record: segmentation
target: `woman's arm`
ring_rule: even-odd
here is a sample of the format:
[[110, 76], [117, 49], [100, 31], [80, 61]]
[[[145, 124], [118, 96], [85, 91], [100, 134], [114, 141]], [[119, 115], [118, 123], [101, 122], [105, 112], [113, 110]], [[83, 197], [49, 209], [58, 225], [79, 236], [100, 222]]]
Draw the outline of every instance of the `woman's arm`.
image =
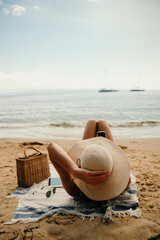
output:
[[[61, 168], [65, 170], [64, 173], [66, 171], [74, 177], [82, 180], [89, 184], [97, 184], [106, 180], [110, 175], [110, 173], [108, 173], [105, 171], [91, 171], [84, 169], [78, 167], [72, 160], [69, 156], [60, 146], [53, 142], [49, 144], [48, 149], [49, 155], [51, 160], [54, 166], [54, 163], [58, 164]], [[60, 175], [61, 178], [63, 178], [63, 171], [60, 172], [58, 171]]]
[[90, 171], [82, 168], [79, 168], [75, 169], [73, 176], [82, 180], [89, 184], [93, 184], [94, 185], [102, 182], [106, 180], [107, 180], [107, 179], [110, 175], [111, 174], [107, 172], [102, 170], [100, 171]]

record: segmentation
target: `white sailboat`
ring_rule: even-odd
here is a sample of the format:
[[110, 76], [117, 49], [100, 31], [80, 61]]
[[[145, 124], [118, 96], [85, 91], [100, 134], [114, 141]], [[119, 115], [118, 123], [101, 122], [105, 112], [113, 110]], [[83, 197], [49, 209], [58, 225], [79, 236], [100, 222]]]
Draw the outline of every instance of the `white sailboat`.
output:
[[139, 87], [140, 78], [139, 75], [139, 70], [137, 73], [137, 87], [136, 87], [132, 89], [129, 90], [132, 92], [138, 92], [145, 91], [145, 89]]
[[112, 88], [107, 88], [106, 85], [106, 77], [105, 76], [106, 74], [104, 69], [104, 79], [105, 87], [103, 87], [98, 91], [101, 92], [117, 92], [120, 90]]
[[118, 92], [120, 90], [116, 89], [112, 89], [102, 88], [98, 91], [101, 92]]
[[145, 89], [139, 88], [138, 86], [132, 89], [129, 90], [132, 92], [136, 92], [145, 91]]

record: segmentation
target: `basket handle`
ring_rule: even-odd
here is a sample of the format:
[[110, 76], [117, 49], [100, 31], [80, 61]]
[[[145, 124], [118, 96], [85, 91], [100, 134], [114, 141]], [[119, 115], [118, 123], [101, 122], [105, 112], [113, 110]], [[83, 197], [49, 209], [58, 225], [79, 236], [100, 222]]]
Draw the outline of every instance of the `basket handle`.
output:
[[41, 155], [41, 152], [35, 148], [33, 147], [28, 147], [24, 149], [24, 153], [25, 157], [29, 158], [33, 158], [27, 155], [29, 154], [26, 153], [27, 149], [32, 149], [36, 151], [37, 152], [34, 156], [34, 157], [39, 155], [40, 153]]

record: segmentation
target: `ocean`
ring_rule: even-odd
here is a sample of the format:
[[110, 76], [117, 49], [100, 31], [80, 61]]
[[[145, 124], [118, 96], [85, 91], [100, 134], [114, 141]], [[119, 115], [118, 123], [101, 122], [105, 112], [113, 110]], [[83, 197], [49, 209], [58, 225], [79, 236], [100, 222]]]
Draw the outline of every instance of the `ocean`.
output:
[[87, 120], [93, 118], [97, 120], [102, 119], [107, 120], [110, 125], [114, 137], [133, 138], [160, 137], [160, 91], [131, 92], [126, 90], [122, 90], [118, 92], [102, 93], [98, 92], [98, 90], [47, 90], [49, 91], [29, 92], [10, 94], [0, 94], [0, 138], [15, 138], [82, 138], [84, 127]]

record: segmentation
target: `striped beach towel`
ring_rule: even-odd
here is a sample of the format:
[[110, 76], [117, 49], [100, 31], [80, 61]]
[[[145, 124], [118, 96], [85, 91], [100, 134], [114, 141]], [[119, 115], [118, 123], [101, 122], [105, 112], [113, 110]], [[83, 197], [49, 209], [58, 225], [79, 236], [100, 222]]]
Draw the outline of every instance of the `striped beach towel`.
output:
[[[139, 218], [141, 216], [141, 212], [138, 207], [138, 203], [137, 188], [135, 185], [135, 177], [131, 173], [131, 182], [129, 188], [117, 197], [111, 200], [105, 201], [89, 201], [77, 200], [67, 194], [63, 187], [57, 187], [56, 190], [54, 186], [48, 186], [48, 179], [44, 181], [34, 185], [29, 188], [19, 188], [9, 197], [18, 197], [19, 199], [17, 208], [15, 212], [11, 221], [5, 224], [12, 224], [18, 222], [18, 221], [26, 223], [29, 222], [36, 222], [42, 218], [51, 216], [57, 214], [73, 215], [78, 216], [82, 218], [88, 218], [91, 220], [98, 218], [104, 222], [113, 220], [113, 215], [125, 217], [127, 215]], [[50, 166], [51, 173], [57, 180], [58, 176], [53, 167], [54, 166]], [[46, 192], [51, 191], [50, 197], [46, 197]]]

